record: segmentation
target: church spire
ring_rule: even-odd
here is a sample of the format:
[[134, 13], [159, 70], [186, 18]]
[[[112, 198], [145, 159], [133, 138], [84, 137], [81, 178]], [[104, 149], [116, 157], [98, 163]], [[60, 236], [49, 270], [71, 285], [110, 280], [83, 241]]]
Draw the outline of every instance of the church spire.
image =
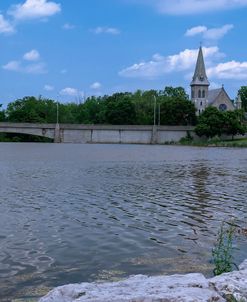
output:
[[201, 114], [205, 109], [208, 105], [208, 100], [209, 88], [210, 84], [207, 77], [203, 55], [202, 46], [200, 46], [194, 74], [191, 84], [191, 99], [194, 103], [196, 108], [197, 108], [197, 114]]
[[197, 85], [208, 86], [210, 85], [206, 74], [205, 64], [204, 61], [202, 47], [200, 46], [197, 60], [196, 65], [196, 66], [193, 78], [191, 84], [191, 86]]

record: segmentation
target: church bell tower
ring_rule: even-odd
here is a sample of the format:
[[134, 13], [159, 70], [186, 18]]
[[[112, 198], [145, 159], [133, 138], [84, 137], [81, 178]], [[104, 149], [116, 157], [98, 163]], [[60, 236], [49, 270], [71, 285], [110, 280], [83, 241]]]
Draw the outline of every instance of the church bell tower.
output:
[[203, 112], [208, 105], [208, 92], [210, 84], [207, 77], [203, 55], [202, 47], [200, 45], [200, 47], [196, 64], [195, 72], [190, 85], [191, 87], [191, 99], [197, 109], [197, 114], [199, 114]]

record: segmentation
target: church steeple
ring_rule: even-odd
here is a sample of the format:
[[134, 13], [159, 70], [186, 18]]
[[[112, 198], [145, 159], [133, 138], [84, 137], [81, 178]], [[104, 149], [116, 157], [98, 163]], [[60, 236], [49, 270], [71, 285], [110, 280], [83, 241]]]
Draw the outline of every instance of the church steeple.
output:
[[195, 104], [196, 107], [199, 114], [204, 111], [208, 104], [208, 91], [210, 84], [207, 77], [205, 65], [203, 55], [202, 47], [200, 46], [194, 74], [191, 84], [190, 83], [191, 89], [191, 99]]
[[196, 64], [196, 66], [193, 78], [191, 83], [191, 87], [193, 85], [203, 85], [208, 86], [210, 85], [207, 77], [206, 72], [204, 60], [202, 48], [200, 45], [197, 61]]

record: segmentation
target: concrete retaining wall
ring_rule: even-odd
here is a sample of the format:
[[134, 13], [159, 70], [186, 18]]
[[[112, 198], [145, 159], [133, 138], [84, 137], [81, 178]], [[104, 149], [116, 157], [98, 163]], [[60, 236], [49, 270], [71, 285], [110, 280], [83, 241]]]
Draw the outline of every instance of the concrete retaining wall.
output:
[[66, 125], [61, 125], [61, 142], [66, 143], [106, 143], [139, 144], [163, 144], [169, 142], [178, 142], [181, 138], [186, 137], [188, 130], [193, 136], [193, 127], [168, 127], [160, 126], [162, 127], [144, 126], [88, 126], [88, 129], [84, 125], [82, 129], [70, 129], [66, 128]]
[[169, 142], [178, 142], [181, 138], [186, 136], [188, 131], [193, 135], [193, 127], [189, 126], [146, 126], [126, 125], [122, 126], [110, 125], [85, 125], [63, 124], [58, 125], [54, 124], [39, 124], [17, 123], [0, 123], [0, 132], [11, 133], [29, 134], [52, 138], [57, 142], [68, 143], [106, 143], [139, 144], [163, 144]]

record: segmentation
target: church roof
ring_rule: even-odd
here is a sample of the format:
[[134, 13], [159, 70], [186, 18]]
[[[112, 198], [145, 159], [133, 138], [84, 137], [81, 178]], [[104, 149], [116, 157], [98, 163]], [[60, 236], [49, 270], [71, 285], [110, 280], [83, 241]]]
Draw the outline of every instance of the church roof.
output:
[[209, 86], [210, 84], [207, 77], [206, 72], [206, 70], [203, 55], [202, 47], [200, 45], [200, 47], [196, 64], [196, 66], [193, 78], [191, 84], [192, 85], [202, 85]]
[[223, 88], [213, 89], [208, 91], [208, 103], [211, 104], [215, 101], [221, 92], [224, 88], [222, 87]]

